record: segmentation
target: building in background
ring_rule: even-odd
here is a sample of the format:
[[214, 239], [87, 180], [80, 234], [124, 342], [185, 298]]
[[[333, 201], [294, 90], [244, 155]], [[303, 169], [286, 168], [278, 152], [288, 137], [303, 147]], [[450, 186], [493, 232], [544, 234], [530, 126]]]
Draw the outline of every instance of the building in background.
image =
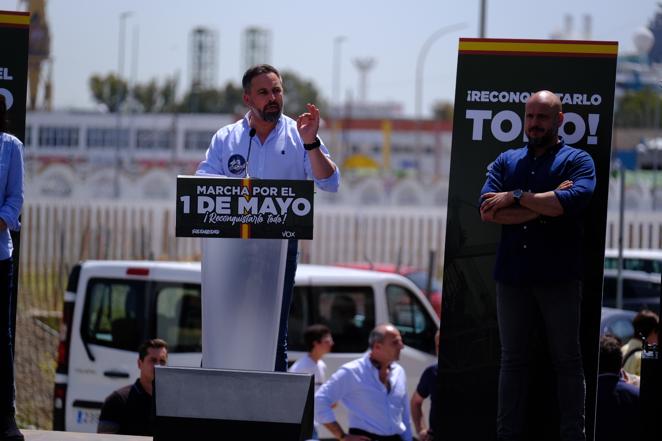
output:
[[[123, 115], [58, 111], [54, 112], [29, 112], [27, 118], [25, 152], [26, 164], [26, 197], [41, 198], [114, 199], [114, 181], [119, 180], [119, 199], [175, 200], [176, 174], [193, 174], [198, 164], [203, 158], [212, 136], [219, 127], [237, 120], [239, 116], [224, 114], [145, 114]], [[417, 206], [444, 205], [450, 158], [451, 122], [427, 121], [419, 123], [412, 120], [393, 118], [345, 118], [324, 121], [320, 133], [343, 172], [343, 190], [336, 194], [318, 194], [319, 203], [351, 205], [404, 205]], [[422, 139], [425, 147], [423, 159], [417, 156], [415, 145], [416, 139]]]

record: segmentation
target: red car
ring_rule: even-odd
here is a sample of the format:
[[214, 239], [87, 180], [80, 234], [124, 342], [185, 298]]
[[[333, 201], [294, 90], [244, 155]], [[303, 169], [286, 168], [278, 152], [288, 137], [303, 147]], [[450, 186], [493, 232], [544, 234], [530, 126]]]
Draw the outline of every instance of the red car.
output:
[[385, 263], [377, 263], [356, 262], [352, 263], [337, 263], [336, 266], [358, 269], [370, 270], [382, 272], [395, 273], [399, 274], [409, 279], [425, 294], [438, 317], [441, 317], [441, 301], [442, 299], [441, 284], [437, 279], [433, 278], [431, 282], [431, 287], [430, 291], [427, 290], [428, 278], [427, 272], [410, 266], [399, 266], [395, 264]]

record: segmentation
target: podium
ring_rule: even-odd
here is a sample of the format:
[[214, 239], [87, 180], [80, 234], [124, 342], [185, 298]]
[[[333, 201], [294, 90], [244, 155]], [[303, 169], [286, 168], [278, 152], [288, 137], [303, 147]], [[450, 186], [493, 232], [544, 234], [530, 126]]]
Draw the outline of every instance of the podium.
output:
[[289, 239], [312, 239], [313, 199], [313, 183], [308, 181], [285, 181], [179, 176], [176, 221], [177, 237], [202, 237], [202, 368], [158, 367], [155, 374], [155, 441], [191, 439], [265, 439], [306, 440], [311, 436], [313, 425], [313, 398], [314, 384], [312, 375], [274, 372]]
[[160, 441], [203, 440], [224, 440], [237, 439], [256, 440], [265, 439], [303, 441], [309, 438], [312, 432], [314, 383], [311, 375], [235, 370], [157, 367], [155, 379], [155, 416], [154, 439]]

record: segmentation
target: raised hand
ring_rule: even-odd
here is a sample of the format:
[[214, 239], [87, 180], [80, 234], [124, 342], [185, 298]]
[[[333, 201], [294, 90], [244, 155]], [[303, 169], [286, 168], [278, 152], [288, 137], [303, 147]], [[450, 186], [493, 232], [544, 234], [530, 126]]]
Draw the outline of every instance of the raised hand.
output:
[[297, 129], [301, 138], [305, 144], [310, 144], [314, 142], [317, 136], [320, 120], [320, 113], [318, 108], [313, 104], [308, 103], [306, 106], [308, 111], [304, 113], [297, 118]]

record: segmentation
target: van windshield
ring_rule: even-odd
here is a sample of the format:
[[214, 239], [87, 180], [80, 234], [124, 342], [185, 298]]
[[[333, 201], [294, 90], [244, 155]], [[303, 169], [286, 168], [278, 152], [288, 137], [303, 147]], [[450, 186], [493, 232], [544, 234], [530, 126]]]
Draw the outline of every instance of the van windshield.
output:
[[201, 352], [201, 317], [200, 284], [195, 284], [100, 278], [92, 278], [88, 283], [81, 333], [85, 342], [117, 349], [136, 351], [141, 343], [148, 338], [162, 338], [168, 343], [170, 353], [183, 352]]
[[145, 338], [146, 332], [146, 325], [145, 314], [147, 301], [146, 290], [146, 282], [126, 279], [110, 279], [92, 278], [88, 283], [85, 308], [82, 323], [82, 337], [86, 342], [114, 348], [135, 351]]

